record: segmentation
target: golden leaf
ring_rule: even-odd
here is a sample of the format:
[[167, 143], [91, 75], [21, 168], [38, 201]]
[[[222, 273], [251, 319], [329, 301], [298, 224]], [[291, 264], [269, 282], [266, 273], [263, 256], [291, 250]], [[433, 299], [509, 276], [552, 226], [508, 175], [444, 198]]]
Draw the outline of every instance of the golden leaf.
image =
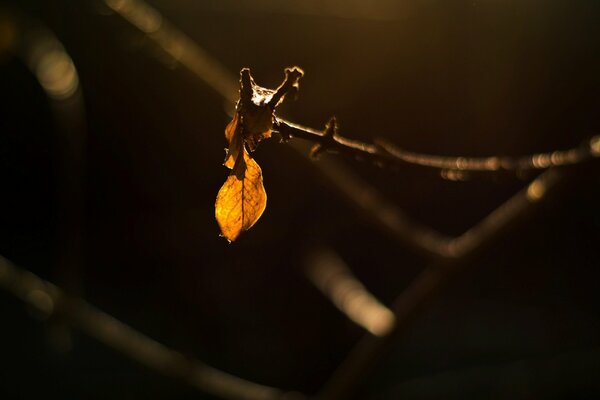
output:
[[245, 106], [244, 110], [243, 139], [250, 151], [254, 151], [260, 142], [271, 137], [271, 132], [273, 121], [273, 111], [267, 104], [257, 105], [251, 103]]
[[230, 241], [236, 240], [240, 233], [252, 227], [262, 214], [266, 206], [266, 193], [263, 185], [262, 172], [255, 160], [251, 158], [245, 148], [244, 144], [241, 119], [237, 112], [225, 130], [225, 136], [229, 143], [229, 147], [224, 165], [232, 170], [226, 181], [218, 193], [215, 206], [215, 215], [223, 236]]
[[215, 215], [223, 236], [230, 241], [236, 240], [240, 233], [251, 228], [261, 216], [266, 206], [266, 193], [264, 188], [261, 169], [254, 159], [250, 157], [246, 147], [253, 151], [261, 141], [270, 137], [273, 123], [275, 109], [288, 92], [298, 90], [298, 80], [304, 75], [301, 69], [294, 67], [285, 70], [286, 77], [283, 83], [275, 90], [266, 89], [256, 85], [248, 69], [242, 69], [240, 83], [240, 99], [236, 106], [236, 112], [232, 120], [225, 129], [225, 136], [229, 144], [224, 164], [228, 168], [232, 170], [217, 196], [215, 207]]
[[230, 241], [236, 240], [240, 233], [252, 227], [262, 214], [266, 206], [266, 193], [264, 188], [261, 169], [254, 159], [250, 157], [244, 148], [238, 155], [235, 166], [217, 195], [215, 215], [221, 229], [222, 235]]
[[225, 130], [225, 136], [229, 144], [229, 149], [228, 147], [226, 158], [223, 165], [229, 168], [229, 169], [233, 169], [236, 161], [240, 153], [244, 148], [243, 143], [243, 139], [242, 134], [238, 131], [241, 127], [238, 123], [240, 118], [237, 112], [232, 120], [227, 126]]

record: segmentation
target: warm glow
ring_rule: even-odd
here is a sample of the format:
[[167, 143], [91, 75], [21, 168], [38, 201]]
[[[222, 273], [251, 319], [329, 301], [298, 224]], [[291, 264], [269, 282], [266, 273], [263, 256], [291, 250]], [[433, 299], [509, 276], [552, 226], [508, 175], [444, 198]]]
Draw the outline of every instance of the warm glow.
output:
[[444, 179], [452, 181], [463, 181], [467, 179], [467, 176], [464, 171], [452, 169], [444, 169], [440, 171], [440, 176]]
[[534, 202], [540, 200], [544, 195], [546, 191], [546, 187], [544, 183], [539, 180], [535, 180], [528, 186], [527, 191], [527, 197], [530, 201]]
[[322, 251], [314, 254], [309, 260], [307, 267], [307, 274], [312, 281], [334, 304], [338, 308], [352, 320], [376, 336], [385, 336], [392, 330], [395, 324], [395, 316], [392, 311], [379, 302], [350, 271], [343, 261], [334, 253], [330, 251]]
[[25, 58], [30, 69], [35, 75], [43, 89], [49, 97], [59, 100], [64, 100], [70, 98], [77, 90], [79, 86], [79, 80], [77, 72], [73, 62], [61, 44], [47, 32], [42, 31], [31, 38], [31, 46], [27, 48]]
[[550, 166], [551, 164], [551, 160], [549, 155], [547, 154], [539, 154], [534, 156], [533, 156], [531, 161], [533, 166], [536, 168], [546, 168]]
[[597, 157], [600, 156], [600, 136], [594, 136], [590, 141], [590, 150], [593, 156]]
[[34, 289], [29, 292], [26, 299], [36, 310], [41, 312], [43, 317], [45, 318], [49, 317], [52, 313], [54, 309], [54, 301], [44, 290]]
[[52, 97], [59, 99], [65, 99], [74, 94], [78, 86], [78, 77], [74, 66], [69, 56], [62, 50], [55, 49], [48, 51], [43, 50], [41, 56], [35, 66], [35, 73], [40, 83], [46, 92]]
[[158, 31], [162, 24], [163, 19], [160, 13], [146, 3], [133, 0], [105, 0], [106, 4], [112, 9], [120, 14], [127, 19], [140, 30], [146, 33], [152, 33]]

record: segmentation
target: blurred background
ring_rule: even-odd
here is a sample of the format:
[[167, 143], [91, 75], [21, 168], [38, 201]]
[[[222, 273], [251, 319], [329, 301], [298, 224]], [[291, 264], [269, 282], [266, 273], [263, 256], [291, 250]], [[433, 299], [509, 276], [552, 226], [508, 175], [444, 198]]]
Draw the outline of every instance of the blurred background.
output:
[[[300, 65], [305, 72], [297, 100], [286, 102], [279, 112], [291, 120], [319, 129], [334, 114], [345, 136], [368, 141], [383, 137], [409, 150], [446, 155], [519, 155], [572, 147], [600, 132], [600, 3], [596, 1], [457, 1], [427, 0], [387, 1], [233, 1], [149, 0], [162, 17], [152, 14], [144, 32], [114, 10], [128, 1], [70, 0], [3, 0], [0, 4], [0, 254], [172, 348], [228, 372], [256, 382], [310, 394], [316, 393], [364, 332], [331, 304], [306, 277], [305, 269], [315, 248], [335, 252], [374, 295], [388, 305], [430, 261], [371, 223], [346, 200], [301, 152], [273, 140], [263, 143], [253, 155], [262, 166], [269, 205], [258, 224], [232, 244], [221, 238], [214, 216], [214, 199], [228, 172], [222, 165], [229, 105], [224, 98], [231, 85], [207, 82], [155, 44], [152, 21], [169, 21], [221, 65], [234, 80], [242, 67], [250, 67], [258, 84], [273, 88], [282, 81], [284, 66]], [[600, 398], [600, 172], [598, 161], [577, 167], [556, 193], [487, 248], [415, 322], [365, 378], [357, 398], [458, 399]], [[159, 399], [213, 398], [170, 378], [164, 377], [56, 321], [45, 321], [9, 293], [0, 291], [0, 398], [19, 399], [56, 395], [68, 398]], [[434, 171], [409, 166], [393, 171], [352, 160], [337, 158], [416, 220], [452, 237], [466, 231], [535, 177], [487, 177], [455, 182], [444, 180]]]

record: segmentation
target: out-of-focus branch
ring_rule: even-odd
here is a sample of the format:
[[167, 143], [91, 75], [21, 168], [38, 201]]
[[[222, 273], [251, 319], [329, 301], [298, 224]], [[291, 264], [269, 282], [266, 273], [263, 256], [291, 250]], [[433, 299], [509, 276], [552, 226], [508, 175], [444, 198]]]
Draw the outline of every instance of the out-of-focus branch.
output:
[[437, 297], [453, 276], [469, 265], [469, 260], [488, 245], [511, 225], [516, 223], [551, 193], [564, 178], [565, 172], [554, 169], [550, 169], [541, 175], [495, 210], [479, 224], [459, 237], [448, 242], [448, 251], [456, 256], [435, 262], [421, 272], [408, 287], [396, 298], [391, 307], [395, 317], [394, 329], [385, 336], [366, 335], [353, 349], [334, 373], [321, 392], [319, 398], [333, 400], [349, 398], [378, 360], [383, 356], [399, 335], [407, 330], [411, 323], [424, 307]]
[[[54, 134], [50, 134], [54, 153], [52, 161], [55, 168], [58, 222], [56, 229], [57, 245], [54, 279], [71, 292], [77, 292], [80, 288], [80, 270], [83, 247], [82, 239], [84, 235], [83, 218], [85, 205], [83, 184], [85, 179], [86, 162], [85, 155], [86, 136], [85, 107], [77, 69], [70, 55], [61, 42], [52, 31], [34, 18], [15, 9], [0, 7], [0, 26], [4, 39], [0, 48], [0, 59], [16, 58], [28, 69], [46, 95], [56, 129]], [[63, 351], [71, 347], [70, 330], [59, 321], [54, 323], [48, 326], [48, 333], [56, 350]]]
[[533, 208], [535, 204], [545, 199], [549, 191], [555, 188], [565, 174], [566, 173], [554, 168], [548, 170], [534, 180], [521, 191], [509, 199], [493, 211], [481, 221], [461, 235], [448, 242], [446, 250], [447, 254], [453, 258], [461, 258], [468, 257], [492, 241], [520, 218], [525, 215]]
[[[6, 290], [25, 302], [46, 319], [57, 318], [128, 357], [161, 374], [184, 382], [194, 387], [223, 399], [256, 400], [273, 400], [282, 398], [285, 393], [279, 389], [250, 382], [214, 368], [197, 360], [188, 357], [157, 342], [111, 316], [101, 311], [79, 298], [69, 297], [56, 286], [25, 270], [18, 268], [0, 255], [0, 288]], [[301, 395], [294, 393], [295, 398], [303, 399]]]
[[[320, 173], [342, 197], [360, 211], [359, 215], [392, 237], [398, 242], [408, 246], [422, 255], [437, 258], [445, 258], [449, 256], [448, 249], [448, 243], [452, 239], [423, 224], [413, 220], [401, 209], [383, 196], [377, 189], [333, 157], [327, 155], [311, 165], [317, 166]], [[308, 149], [299, 143], [292, 143], [293, 147], [298, 148], [301, 153], [308, 156]]]
[[561, 175], [558, 169], [550, 169], [533, 181], [518, 195], [514, 196], [493, 211], [477, 224], [460, 235], [455, 237], [446, 236], [427, 226], [412, 220], [402, 210], [386, 199], [374, 188], [368, 183], [331, 158], [325, 157], [318, 162], [321, 172], [344, 197], [362, 211], [363, 215], [401, 242], [409, 245], [420, 253], [440, 259], [456, 259], [464, 257], [486, 243], [492, 240], [534, 203], [543, 199], [547, 190], [554, 186], [554, 181]]
[[228, 102], [228, 105], [234, 105], [238, 98], [239, 82], [222, 64], [194, 42], [191, 38], [163, 17], [159, 11], [143, 0], [104, 0], [105, 5], [122, 17], [149, 38], [176, 62], [186, 67], [196, 76], [200, 77], [224, 99]]
[[316, 249], [308, 254], [306, 261], [306, 272], [308, 277], [319, 290], [332, 301], [335, 306], [350, 319], [375, 336], [385, 336], [393, 329], [395, 322], [395, 317], [392, 311], [384, 305], [372, 294], [366, 288], [352, 273], [341, 258], [332, 249]]
[[[442, 257], [421, 272], [393, 303], [391, 307], [394, 322], [387, 331], [367, 334], [355, 347], [333, 375], [322, 391], [320, 398], [327, 399], [344, 399], [349, 397], [378, 360], [404, 331], [427, 304], [436, 298], [454, 275], [466, 267], [475, 254], [482, 251], [499, 236], [533, 210], [537, 203], [545, 199], [564, 178], [565, 172], [557, 169], [550, 169], [544, 173], [492, 212], [479, 223], [456, 238], [435, 237], [433, 249]], [[308, 271], [311, 279], [336, 305], [335, 288], [347, 286], [346, 282], [352, 275], [322, 262], [318, 264], [319, 275], [317, 272], [317, 263], [313, 262], [314, 269]], [[352, 318], [344, 308], [337, 306], [346, 314], [360, 325], [364, 325]], [[333, 283], [334, 277], [342, 277]]]

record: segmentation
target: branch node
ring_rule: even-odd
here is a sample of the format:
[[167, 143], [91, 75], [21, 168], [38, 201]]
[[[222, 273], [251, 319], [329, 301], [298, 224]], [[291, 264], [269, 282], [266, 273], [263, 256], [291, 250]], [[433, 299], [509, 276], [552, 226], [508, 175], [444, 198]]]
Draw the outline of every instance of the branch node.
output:
[[[297, 92], [299, 85], [299, 81], [304, 73], [299, 67], [285, 68], [285, 79], [276, 90], [269, 89], [257, 85], [252, 76], [249, 68], [242, 68], [240, 72], [240, 97], [236, 105], [236, 113], [239, 117], [239, 124], [244, 144], [249, 151], [253, 152], [262, 140], [270, 137], [274, 122], [276, 122], [274, 113], [276, 108], [284, 99], [286, 95]], [[284, 140], [290, 139], [288, 138], [283, 137]]]
[[317, 143], [311, 148], [310, 155], [311, 158], [316, 159], [324, 152], [328, 150], [329, 147], [336, 142], [336, 138], [338, 134], [339, 127], [335, 116], [332, 116], [326, 124], [324, 133], [322, 137], [323, 139], [321, 143]]
[[279, 138], [279, 143], [288, 143], [291, 139], [292, 137], [290, 133], [287, 129], [283, 129], [282, 126], [282, 122], [275, 115], [274, 120], [274, 132], [278, 134]]

